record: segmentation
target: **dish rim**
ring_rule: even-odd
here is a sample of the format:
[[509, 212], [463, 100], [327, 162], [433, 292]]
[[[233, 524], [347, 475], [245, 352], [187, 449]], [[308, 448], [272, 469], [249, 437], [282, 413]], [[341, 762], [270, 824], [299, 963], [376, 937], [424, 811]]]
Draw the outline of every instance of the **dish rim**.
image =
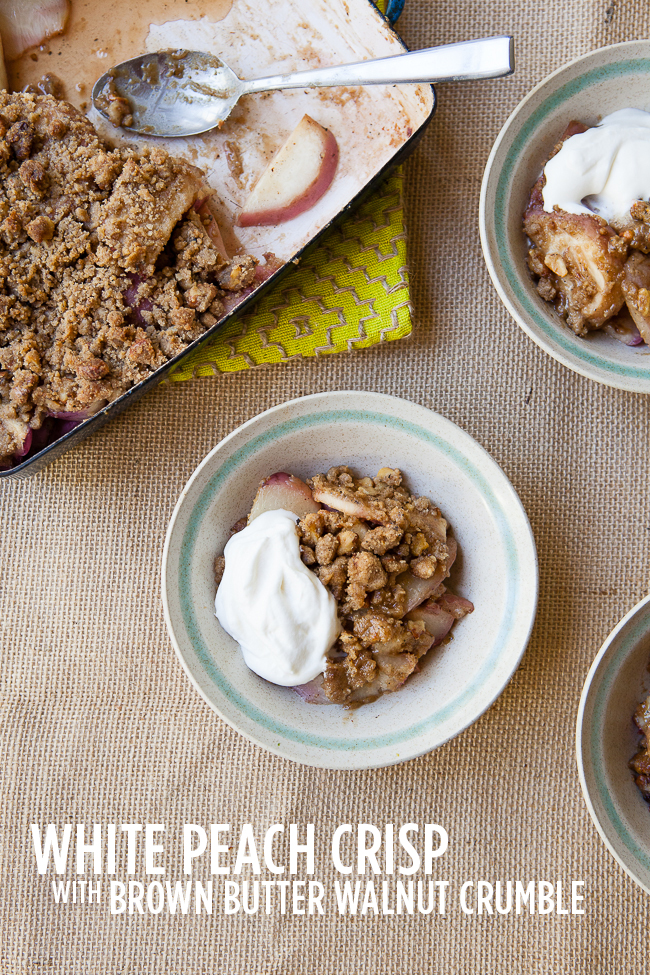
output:
[[[529, 520], [520, 498], [502, 469], [486, 450], [468, 433], [449, 419], [412, 401], [382, 393], [357, 390], [335, 390], [316, 393], [283, 402], [249, 419], [232, 431], [214, 447], [194, 470], [182, 490], [171, 517], [166, 533], [161, 566], [161, 588], [164, 616], [168, 634], [176, 654], [191, 684], [207, 704], [224, 722], [265, 751], [306, 766], [353, 771], [391, 766], [416, 758], [435, 750], [470, 727], [492, 706], [505, 689], [516, 671], [529, 642], [536, 615], [539, 587], [539, 572], [535, 540]], [[187, 662], [174, 632], [168, 601], [170, 546], [179, 516], [191, 487], [218, 452], [237, 436], [269, 418], [300, 404], [322, 408], [311, 410], [306, 415], [332, 412], [326, 408], [333, 397], [340, 407], [342, 395], [355, 401], [351, 408], [363, 409], [368, 397], [382, 400], [386, 416], [390, 415], [390, 402], [398, 402], [420, 414], [421, 419], [432, 419], [471, 444], [512, 502], [518, 514], [512, 533], [521, 532], [518, 545], [528, 558], [522, 573], [524, 591], [528, 604], [522, 618], [523, 636], [519, 647], [493, 696], [456, 729], [432, 745], [426, 743], [413, 747], [406, 753], [375, 762], [369, 761], [357, 764], [333, 762], [332, 756], [339, 752], [324, 753], [324, 760], [307, 760], [288, 753], [287, 748], [273, 745], [240, 726], [223, 713], [204, 691]], [[372, 407], [366, 406], [364, 411], [369, 412]], [[369, 755], [367, 748], [362, 754]], [[407, 744], [416, 740], [409, 738]]]
[[[589, 756], [590, 744], [585, 735], [585, 713], [593, 695], [599, 693], [599, 688], [594, 686], [594, 682], [610, 649], [617, 639], [650, 604], [650, 593], [634, 605], [619, 621], [607, 636], [590, 667], [582, 689], [576, 720], [575, 738], [576, 760], [582, 795], [593, 823], [604, 844], [614, 859], [627, 875], [646, 892], [650, 894], [650, 882], [646, 883], [640, 877], [633, 866], [622, 857], [614, 846], [597, 812], [587, 780], [585, 765], [592, 766], [584, 757]], [[616, 833], [622, 840], [631, 857], [638, 860], [626, 839], [627, 828], [621, 823], [621, 832]], [[647, 630], [650, 635], [650, 618], [647, 623]], [[618, 819], [618, 814], [614, 810], [614, 816]], [[630, 843], [634, 842], [629, 838]]]
[[[536, 84], [513, 109], [495, 139], [484, 170], [479, 201], [479, 230], [483, 255], [491, 280], [503, 305], [522, 330], [545, 352], [568, 369], [602, 385], [637, 393], [650, 393], [650, 359], [643, 368], [631, 360], [629, 364], [616, 362], [590, 348], [588, 341], [574, 336], [559, 316], [551, 328], [533, 302], [533, 295], [522, 289], [519, 295], [519, 279], [516, 268], [509, 272], [509, 261], [504, 261], [505, 247], [500, 243], [507, 235], [504, 228], [497, 227], [499, 220], [505, 221], [505, 211], [497, 213], [496, 204], [524, 150], [526, 130], [533, 127], [557, 106], [551, 104], [565, 90], [587, 77], [592, 84], [597, 74], [607, 68], [612, 72], [626, 64], [630, 65], [628, 74], [644, 71], [650, 77], [650, 39], [640, 39], [603, 46], [564, 63]], [[580, 65], [606, 55], [628, 52], [630, 57], [621, 58], [584, 72], [562, 85], [553, 84], [559, 77]], [[550, 93], [523, 122], [516, 126], [521, 114], [548, 87]], [[509, 137], [513, 139], [500, 165], [496, 167], [496, 157]], [[495, 206], [491, 212], [487, 213], [487, 198], [493, 191]], [[511, 298], [502, 282], [502, 276], [515, 293], [516, 301]], [[643, 50], [647, 52], [645, 57], [633, 54]], [[568, 92], [564, 101], [572, 96]]]

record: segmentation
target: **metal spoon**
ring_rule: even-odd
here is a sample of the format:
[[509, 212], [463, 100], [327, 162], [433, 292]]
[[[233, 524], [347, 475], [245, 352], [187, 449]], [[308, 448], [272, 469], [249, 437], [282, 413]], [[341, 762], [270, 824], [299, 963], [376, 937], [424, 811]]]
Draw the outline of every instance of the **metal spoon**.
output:
[[512, 37], [502, 36], [442, 46], [385, 58], [246, 81], [240, 80], [223, 61], [211, 54], [181, 50], [156, 52], [139, 56], [115, 66], [97, 81], [92, 92], [93, 105], [106, 119], [130, 132], [154, 136], [183, 137], [207, 132], [225, 121], [242, 95], [281, 89], [404, 83], [427, 83], [498, 78], [514, 72], [514, 46]]

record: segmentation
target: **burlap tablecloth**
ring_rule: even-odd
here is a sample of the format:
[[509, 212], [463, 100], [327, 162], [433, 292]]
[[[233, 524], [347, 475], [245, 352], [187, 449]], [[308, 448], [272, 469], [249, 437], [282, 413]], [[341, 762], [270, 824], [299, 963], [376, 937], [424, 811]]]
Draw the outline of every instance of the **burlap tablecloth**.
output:
[[[162, 387], [36, 479], [1, 485], [0, 625], [2, 636], [2, 856], [0, 972], [12, 973], [207, 973], [297, 975], [301, 973], [499, 973], [611, 975], [645, 970], [647, 897], [618, 868], [598, 837], [581, 798], [574, 759], [574, 721], [580, 690], [591, 661], [609, 628], [649, 589], [650, 505], [646, 481], [650, 452], [650, 399], [609, 389], [580, 378], [548, 358], [512, 323], [491, 286], [480, 252], [477, 215], [481, 174], [493, 140], [507, 115], [531, 86], [563, 62], [601, 45], [649, 35], [650, 11], [641, 0], [586, 0], [442, 4], [410, 0], [399, 28], [411, 48], [512, 31], [517, 39], [518, 70], [512, 79], [440, 89], [438, 115], [406, 170], [407, 207], [415, 314], [413, 338], [370, 351], [275, 366]], [[530, 517], [540, 554], [541, 598], [532, 641], [517, 674], [500, 699], [472, 728], [433, 754], [383, 771], [340, 773], [307, 769], [270, 756], [224, 725], [191, 689], [172, 651], [162, 617], [158, 574], [164, 533], [176, 499], [190, 472], [212, 446], [242, 421], [292, 396], [339, 388], [377, 390], [412, 399], [451, 418], [484, 445], [513, 481]], [[169, 836], [185, 822], [252, 822], [259, 831], [274, 822], [314, 823], [324, 836], [342, 822], [442, 822], [451, 836], [443, 874], [453, 879], [506, 878], [585, 879], [585, 916], [401, 917], [183, 916], [110, 917], [105, 903], [82, 911], [55, 905], [34, 864], [28, 823], [165, 823]], [[331, 881], [332, 865], [323, 861], [315, 872]]]

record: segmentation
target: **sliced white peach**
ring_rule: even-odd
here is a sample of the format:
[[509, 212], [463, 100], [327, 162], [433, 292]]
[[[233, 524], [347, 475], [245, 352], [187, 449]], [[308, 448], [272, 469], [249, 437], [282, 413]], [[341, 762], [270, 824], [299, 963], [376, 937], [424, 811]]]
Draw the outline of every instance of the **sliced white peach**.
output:
[[339, 152], [336, 140], [332, 133], [306, 114], [264, 171], [247, 200], [239, 216], [239, 225], [244, 226], [273, 225], [290, 220], [312, 207], [324, 194], [332, 182], [338, 161]]
[[446, 637], [456, 620], [454, 613], [446, 610], [436, 601], [429, 600], [409, 613], [407, 619], [423, 622], [427, 632], [431, 638], [431, 646], [436, 646]]
[[[365, 502], [357, 495], [333, 485], [320, 483], [315, 488], [313, 494], [314, 499], [327, 508], [334, 510], [363, 521], [368, 521], [383, 525], [390, 525], [390, 517], [386, 510], [372, 504], [370, 499]], [[361, 538], [366, 532], [359, 531]]]
[[356, 518], [363, 519], [367, 517], [368, 513], [365, 506], [357, 500], [348, 496], [336, 488], [317, 487], [314, 493], [314, 498], [326, 507], [331, 509]]
[[292, 474], [277, 472], [262, 481], [255, 497], [248, 519], [249, 524], [256, 518], [266, 511], [282, 509], [292, 512], [301, 519], [308, 514], [317, 512], [320, 506], [314, 501], [310, 487]]
[[407, 653], [394, 654], [378, 653], [374, 655], [379, 671], [378, 677], [367, 687], [370, 693], [374, 690], [375, 694], [379, 691], [380, 693], [391, 692], [399, 689], [417, 666], [417, 659], [413, 654]]
[[434, 594], [446, 577], [447, 574], [443, 565], [439, 565], [436, 570], [435, 574], [430, 579], [422, 579], [417, 577], [409, 570], [401, 574], [398, 578], [399, 585], [406, 591], [406, 609], [407, 613], [424, 602]]
[[334, 703], [328, 699], [323, 688], [323, 676], [322, 674], [306, 684], [293, 686], [293, 690], [305, 701], [311, 704], [326, 705]]
[[195, 201], [193, 208], [202, 218], [206, 218], [204, 225], [207, 233], [221, 257], [227, 261], [229, 258], [216, 216], [211, 204], [211, 196], [201, 197]]
[[40, 44], [48, 38], [60, 33], [64, 30], [69, 12], [69, 0], [0, 0], [0, 31], [2, 38], [5, 57], [9, 60], [16, 59], [27, 50]]
[[439, 598], [438, 603], [443, 610], [453, 615], [456, 620], [460, 620], [474, 611], [474, 605], [468, 600], [463, 597], [447, 591]]

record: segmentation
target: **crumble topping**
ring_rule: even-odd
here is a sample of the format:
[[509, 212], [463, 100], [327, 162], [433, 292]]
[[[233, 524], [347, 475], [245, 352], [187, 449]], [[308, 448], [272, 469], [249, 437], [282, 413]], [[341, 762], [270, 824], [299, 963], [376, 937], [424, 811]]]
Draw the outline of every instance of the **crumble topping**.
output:
[[112, 148], [101, 141], [91, 123], [71, 106], [48, 95], [0, 92], [0, 467], [11, 463], [49, 416], [91, 413], [138, 383], [195, 340], [223, 316], [225, 303], [252, 285], [257, 261], [248, 255], [227, 259], [207, 203], [211, 192], [200, 170], [158, 148]]
[[[429, 499], [415, 497], [402, 484], [402, 475], [398, 469], [383, 468], [375, 478], [356, 478], [349, 467], [342, 465], [307, 480], [315, 501], [343, 510], [324, 510], [305, 516], [298, 525], [304, 559], [337, 600], [343, 629], [324, 674], [323, 687], [326, 697], [336, 704], [375, 697], [382, 692], [397, 689], [416, 668], [418, 660], [430, 648], [431, 642], [423, 621], [404, 618], [409, 607], [404, 575], [409, 570], [417, 578], [432, 579], [439, 564], [445, 568], [450, 557], [446, 537], [447, 523]], [[446, 591], [441, 579], [431, 596], [440, 596]]]

